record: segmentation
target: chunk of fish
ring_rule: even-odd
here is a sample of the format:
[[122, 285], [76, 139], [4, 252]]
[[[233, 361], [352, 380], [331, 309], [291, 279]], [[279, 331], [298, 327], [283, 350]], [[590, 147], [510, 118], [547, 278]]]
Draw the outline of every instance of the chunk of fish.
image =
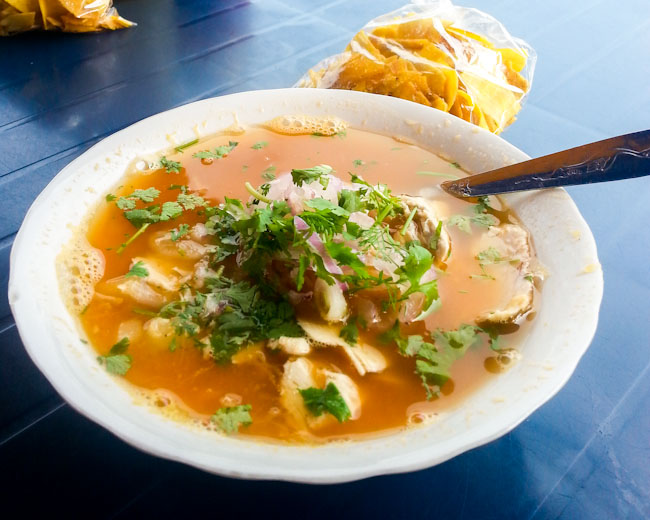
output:
[[359, 342], [353, 346], [347, 343], [344, 339], [340, 337], [340, 328], [333, 326], [315, 323], [304, 320], [297, 320], [313, 344], [324, 346], [337, 346], [342, 348], [356, 369], [359, 374], [363, 376], [367, 373], [377, 373], [383, 371], [387, 365], [387, 361], [381, 352], [373, 346]]
[[315, 373], [325, 379], [325, 386], [331, 382], [336, 386], [351, 412], [350, 420], [354, 420], [359, 418], [361, 414], [361, 398], [356, 384], [345, 374], [331, 370], [323, 369], [317, 369], [312, 362], [304, 358], [299, 358], [285, 362], [280, 393], [282, 404], [298, 423], [313, 429], [319, 428], [336, 420], [332, 415], [326, 414], [316, 417], [307, 409], [299, 390], [317, 386], [314, 376]]
[[143, 327], [141, 322], [137, 319], [132, 319], [120, 323], [118, 328], [116, 342], [121, 340], [122, 338], [127, 337], [131, 343], [138, 341], [142, 334]]
[[326, 378], [326, 384], [333, 383], [337, 388], [343, 399], [346, 403], [350, 411], [350, 420], [355, 420], [359, 418], [361, 414], [361, 399], [357, 385], [354, 382], [350, 377], [342, 373], [323, 369], [321, 372]]
[[[442, 219], [439, 217], [435, 201], [429, 200], [425, 198], [406, 195], [399, 195], [402, 201], [405, 214], [408, 215], [416, 208], [416, 212], [406, 231], [404, 237], [406, 241], [419, 240], [421, 244], [427, 247], [435, 237], [437, 228], [439, 223]], [[443, 262], [448, 258], [451, 251], [451, 241], [448, 233], [443, 224], [437, 243], [435, 255], [437, 261]]]
[[330, 285], [319, 277], [314, 284], [314, 300], [321, 316], [325, 321], [332, 322], [340, 322], [345, 321], [348, 313], [348, 306], [343, 291], [339, 285], [335, 283]]
[[303, 337], [287, 337], [283, 336], [279, 338], [268, 340], [267, 347], [274, 350], [279, 349], [290, 355], [300, 356], [309, 354], [311, 351], [311, 347], [308, 340]]
[[517, 259], [519, 262], [517, 266], [519, 273], [513, 295], [509, 302], [502, 308], [480, 314], [475, 320], [477, 324], [499, 324], [512, 323], [520, 316], [532, 308], [534, 292], [534, 286], [530, 275], [534, 275], [531, 271], [532, 252], [527, 231], [520, 226], [513, 224], [506, 224], [491, 227], [486, 236], [492, 238], [498, 238], [499, 242], [495, 247], [503, 258]]
[[162, 349], [167, 349], [174, 337], [174, 329], [170, 319], [155, 317], [144, 323], [143, 328], [144, 332], [151, 343]]
[[307, 423], [310, 414], [305, 405], [299, 389], [309, 388], [315, 385], [314, 379], [312, 375], [313, 365], [310, 361], [302, 357], [292, 360], [287, 361], [284, 365], [284, 370], [280, 385], [280, 398], [285, 409], [289, 412], [296, 422], [304, 427]]
[[133, 277], [128, 278], [120, 277], [108, 282], [114, 282], [119, 292], [131, 298], [140, 305], [157, 308], [161, 307], [165, 302], [165, 298], [159, 293], [149, 286], [144, 279]]
[[143, 278], [153, 289], [161, 289], [165, 291], [172, 292], [179, 290], [180, 285], [178, 277], [171, 275], [169, 276], [164, 274], [162, 269], [157, 262], [143, 257], [133, 257], [130, 268], [140, 261], [142, 265], [148, 272], [147, 276]]

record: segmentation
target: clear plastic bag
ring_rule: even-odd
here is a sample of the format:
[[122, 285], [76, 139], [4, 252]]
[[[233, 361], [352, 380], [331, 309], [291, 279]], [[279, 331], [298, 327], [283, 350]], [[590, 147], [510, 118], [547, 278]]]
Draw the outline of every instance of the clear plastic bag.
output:
[[535, 52], [526, 42], [511, 36], [502, 24], [492, 17], [476, 9], [456, 6], [449, 0], [420, 0], [374, 19], [356, 34], [343, 53], [322, 60], [296, 83], [294, 87], [331, 88], [357, 90], [399, 97], [451, 113], [495, 133], [499, 133], [514, 120], [531, 86], [536, 58]]
[[0, 36], [5, 36], [36, 29], [53, 30], [61, 30], [65, 32], [92, 32], [107, 29], [112, 30], [130, 27], [133, 23], [121, 17], [112, 6], [112, 0], [0, 0]]

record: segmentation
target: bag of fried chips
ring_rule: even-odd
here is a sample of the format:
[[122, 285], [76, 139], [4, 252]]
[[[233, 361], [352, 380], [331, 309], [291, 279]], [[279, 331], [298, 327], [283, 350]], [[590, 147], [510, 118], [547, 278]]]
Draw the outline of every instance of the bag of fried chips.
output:
[[356, 34], [343, 53], [327, 58], [316, 65], [296, 83], [294, 87], [332, 88], [362, 91], [398, 97], [443, 110], [495, 133], [499, 133], [514, 120], [531, 85], [536, 57], [534, 50], [525, 42], [510, 35], [502, 24], [492, 17], [476, 9], [456, 6], [449, 0], [415, 0], [415, 2], [371, 21]]
[[112, 6], [112, 0], [0, 0], [0, 37], [35, 29], [54, 30], [61, 30], [65, 32], [92, 32], [107, 29], [112, 30], [130, 27], [133, 23], [121, 17]]

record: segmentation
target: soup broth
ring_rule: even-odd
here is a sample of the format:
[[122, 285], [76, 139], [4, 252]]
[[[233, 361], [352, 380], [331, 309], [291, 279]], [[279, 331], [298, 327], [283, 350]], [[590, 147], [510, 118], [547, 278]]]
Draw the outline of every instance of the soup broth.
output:
[[[90, 218], [84, 238], [104, 258], [104, 270], [90, 300], [80, 314], [81, 325], [101, 362], [142, 391], [156, 394], [158, 406], [182, 410], [187, 419], [231, 433], [292, 442], [319, 442], [379, 434], [434, 419], [442, 410], [455, 406], [517, 357], [516, 347], [529, 326], [530, 302], [507, 314], [518, 290], [532, 291], [533, 270], [502, 248], [510, 243], [497, 230], [520, 228], [515, 216], [495, 197], [470, 203], [448, 196], [438, 187], [443, 180], [465, 175], [459, 165], [420, 148], [388, 137], [351, 128], [333, 135], [285, 135], [259, 126], [242, 132], [219, 135], [165, 155], [162, 163], [139, 169], [136, 163]], [[322, 290], [339, 291], [345, 299], [345, 319], [329, 320], [319, 304], [317, 265], [305, 266], [302, 292], [296, 288], [300, 259], [293, 265], [268, 263], [263, 280], [251, 280], [242, 264], [246, 249], [215, 262], [217, 235], [206, 233], [204, 224], [215, 214], [210, 209], [236, 198], [242, 201], [242, 211], [272, 207], [250, 193], [273, 195], [292, 170], [308, 171], [319, 164], [331, 167], [319, 170], [320, 178], [302, 185], [324, 192], [340, 179], [342, 183], [333, 200], [341, 200], [341, 190], [363, 187], [370, 193], [375, 188], [353, 183], [352, 173], [372, 187], [385, 184], [395, 197], [405, 194], [435, 202], [436, 222], [427, 223], [420, 201], [389, 209], [385, 220], [378, 224], [381, 207], [354, 217], [372, 228], [388, 222], [405, 255], [428, 254], [434, 259], [422, 291], [403, 298], [410, 284], [395, 284], [388, 297], [375, 294], [383, 287], [359, 289], [356, 271], [346, 265], [328, 270], [335, 281]], [[228, 359], [215, 359], [216, 341], [208, 330], [197, 330], [181, 315], [198, 292], [208, 293], [206, 282], [195, 283], [201, 262], [213, 288], [243, 282], [274, 287], [273, 305], [290, 304], [292, 338], [258, 338], [231, 347]], [[334, 328], [336, 338], [349, 344], [326, 346], [307, 330], [310, 323]], [[300, 230], [302, 213], [292, 211], [283, 217], [309, 242], [304, 251], [321, 251], [309, 229]], [[412, 226], [420, 232], [431, 223], [438, 238], [415, 249], [406, 232]], [[170, 208], [171, 218], [148, 223], [124, 217], [126, 212], [141, 209], [161, 215]], [[454, 358], [447, 375], [428, 374], [426, 363], [439, 369], [445, 347]], [[287, 383], [287, 372], [307, 367], [310, 393], [292, 380]], [[233, 302], [214, 303], [215, 317], [232, 311]], [[393, 269], [394, 276], [406, 280], [415, 265]], [[367, 345], [379, 364], [357, 358]], [[361, 256], [376, 263], [378, 243]], [[317, 211], [304, 200], [324, 199], [318, 196], [299, 201], [307, 211]], [[437, 297], [429, 304], [432, 283], [437, 285]], [[440, 255], [441, 241], [448, 241], [451, 249]], [[332, 242], [342, 244], [347, 235], [336, 234]], [[363, 225], [347, 227], [360, 233]], [[438, 350], [433, 359], [426, 349]], [[407, 317], [411, 303], [416, 312]], [[290, 189], [300, 188], [286, 180]], [[362, 211], [347, 211], [345, 217]], [[263, 230], [257, 240], [266, 240]]]

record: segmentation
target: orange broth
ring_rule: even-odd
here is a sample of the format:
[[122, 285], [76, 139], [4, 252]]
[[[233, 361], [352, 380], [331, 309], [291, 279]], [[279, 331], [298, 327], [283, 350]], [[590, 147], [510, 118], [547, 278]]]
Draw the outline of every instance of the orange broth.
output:
[[[494, 356], [484, 337], [452, 366], [452, 380], [445, 384], [438, 398], [428, 402], [419, 377], [414, 373], [414, 359], [400, 356], [394, 345], [383, 345], [363, 334], [386, 356], [388, 367], [382, 372], [361, 377], [338, 347], [320, 348], [310, 354], [309, 359], [337, 366], [357, 384], [362, 401], [362, 412], [359, 419], [340, 423], [333, 421], [309, 436], [293, 431], [280, 402], [278, 387], [286, 354], [263, 348], [255, 361], [242, 364], [219, 365], [207, 358], [188, 340], [180, 340], [175, 351], [148, 343], [145, 334], [130, 344], [128, 352], [132, 357], [132, 366], [124, 378], [140, 389], [164, 392], [193, 419], [205, 420], [228, 401], [225, 396], [239, 395], [240, 402], [252, 405], [252, 425], [241, 429], [241, 434], [286, 441], [320, 441], [386, 432], [418, 421], [419, 414], [436, 414], [441, 410], [459, 405], [465, 397], [493, 376], [485, 367], [486, 361]], [[417, 194], [419, 189], [437, 186], [445, 177], [417, 174], [424, 171], [463, 176], [462, 170], [432, 153], [389, 137], [353, 129], [331, 137], [307, 135], [283, 135], [261, 128], [250, 128], [244, 134], [221, 135], [204, 140], [180, 153], [168, 154], [167, 158], [181, 162], [184, 168], [178, 173], [167, 173], [164, 169], [143, 173], [132, 169], [113, 192], [116, 196], [127, 195], [137, 188], [155, 187], [162, 193], [156, 202], [174, 201], [179, 191], [168, 189], [170, 185], [185, 185], [215, 206], [226, 196], [246, 200], [250, 197], [243, 186], [247, 180], [255, 187], [263, 183], [262, 172], [274, 171], [277, 176], [294, 168], [307, 168], [322, 163], [331, 165], [342, 180], [349, 181], [348, 171], [356, 173], [371, 183], [385, 183], [397, 194]], [[96, 285], [94, 297], [80, 318], [89, 341], [100, 354], [105, 355], [118, 339], [118, 326], [128, 320], [148, 321], [149, 316], [134, 313], [135, 304], [127, 298], [119, 298], [107, 288], [106, 280], [126, 274], [134, 256], [152, 256], [151, 242], [153, 233], [200, 221], [194, 212], [187, 212], [173, 221], [155, 223], [120, 254], [115, 250], [136, 230], [113, 203], [102, 203], [90, 221], [87, 238], [91, 245], [103, 252], [105, 259], [105, 277]], [[456, 329], [462, 323], [473, 324], [477, 314], [496, 308], [509, 300], [515, 279], [490, 280], [471, 276], [480, 272], [472, 245], [473, 236], [448, 225], [453, 247], [446, 271], [437, 278], [442, 307], [427, 318], [426, 329]], [[227, 144], [230, 139], [239, 145], [227, 156], [207, 165], [191, 155], [197, 151]], [[448, 215], [467, 211], [467, 204], [439, 191], [435, 196], [446, 205]], [[502, 337], [506, 347], [516, 346], [528, 326], [525, 320]], [[179, 255], [176, 266], [190, 271], [195, 261]], [[423, 333], [425, 325], [409, 326], [413, 333]], [[252, 149], [253, 143], [269, 143], [260, 149]], [[503, 213], [502, 218], [513, 219], [509, 213]]]

